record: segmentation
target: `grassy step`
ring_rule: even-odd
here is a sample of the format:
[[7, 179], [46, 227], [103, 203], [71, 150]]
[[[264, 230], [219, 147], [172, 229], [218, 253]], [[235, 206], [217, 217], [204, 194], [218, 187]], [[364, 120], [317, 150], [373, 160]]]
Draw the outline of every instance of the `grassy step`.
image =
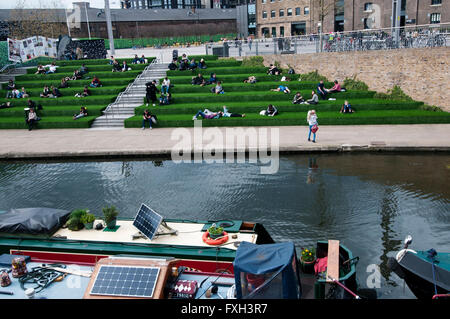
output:
[[[59, 66], [81, 66], [82, 64], [89, 65], [104, 65], [109, 64], [109, 58], [107, 59], [93, 59], [71, 60], [59, 60], [55, 61], [55, 64]], [[131, 63], [134, 58], [135, 57], [131, 58], [117, 58], [116, 60], [121, 64], [124, 60], [131, 64]], [[147, 57], [148, 61], [148, 63], [143, 65], [146, 65], [152, 62], [155, 58], [156, 57]]]
[[[72, 72], [58, 73], [58, 72], [51, 74], [32, 74], [22, 75], [16, 78], [18, 82], [29, 81], [42, 81], [43, 85], [47, 81], [56, 80], [60, 80], [64, 77], [71, 77], [73, 74], [73, 70]], [[113, 71], [101, 72], [89, 73], [84, 76], [85, 80], [88, 77], [92, 79], [95, 74], [101, 80], [105, 80], [108, 78], [134, 78], [143, 71], [139, 70], [132, 70], [125, 72], [111, 72]]]
[[[107, 105], [113, 101], [114, 101], [117, 95], [115, 94], [113, 95], [95, 95], [87, 97], [82, 98], [78, 98], [71, 96], [65, 96], [58, 98], [31, 98], [36, 104], [40, 104], [45, 107], [47, 105], [103, 105]], [[27, 105], [27, 99], [14, 99], [12, 101], [14, 106], [23, 106]], [[4, 99], [0, 99], [0, 104], [8, 100]]]
[[[103, 65], [86, 65], [90, 74], [92, 74], [98, 72], [107, 72], [107, 71], [111, 72], [112, 70], [112, 66], [107, 63]], [[75, 70], [80, 69], [81, 65], [75, 65], [73, 66], [62, 66], [58, 67], [56, 73], [73, 73], [74, 71]], [[138, 70], [142, 71], [149, 64], [131, 64], [130, 62], [129, 67], [133, 70]], [[37, 69], [33, 68], [29, 68], [31, 69], [27, 69], [27, 74], [35, 74], [35, 73]]]
[[[45, 129], [68, 128], [89, 128], [94, 120], [95, 120], [96, 116], [90, 116], [78, 119], [79, 120], [73, 120], [73, 113], [72, 116], [43, 117], [36, 123], [35, 127], [39, 129]], [[4, 118], [0, 117], [0, 129], [27, 129], [28, 127], [23, 116], [21, 117], [10, 117]]]
[[189, 75], [194, 76], [200, 73], [205, 77], [207, 74], [208, 78], [211, 73], [215, 73], [219, 79], [221, 75], [228, 74], [247, 74], [251, 75], [254, 73], [266, 73], [268, 68], [262, 67], [235, 67], [231, 68], [225, 67], [217, 67], [215, 68], [210, 68], [201, 70], [197, 69], [193, 71], [189, 70], [179, 71], [181, 70], [176, 70], [172, 71], [172, 70], [167, 71], [167, 76], [171, 77], [172, 76], [187, 76]]
[[[41, 81], [20, 81], [16, 82], [16, 87], [20, 88], [25, 87], [27, 91], [30, 88], [39, 88], [42, 90], [44, 85], [52, 86], [58, 87], [61, 83], [60, 79], [56, 80], [52, 80], [43, 82]], [[102, 83], [103, 87], [116, 86], [126, 86], [136, 78], [132, 77], [130, 78], [121, 78], [117, 79], [113, 78], [99, 79]], [[91, 83], [92, 79], [85, 79], [73, 81], [68, 81], [69, 88], [76, 87], [83, 87]], [[2, 84], [2, 89], [7, 88], [7, 83]]]
[[[218, 60], [219, 57], [214, 55], [190, 55], [186, 54], [186, 55], [189, 60], [194, 59], [199, 62], [202, 58], [206, 61], [211, 61]], [[180, 50], [178, 50], [178, 61], [181, 61], [182, 56], [184, 52], [183, 52]]]
[[[431, 112], [419, 110], [408, 110], [406, 111], [363, 111], [352, 114], [343, 114], [336, 112], [318, 112], [318, 119], [319, 125], [351, 125], [374, 124], [407, 124], [430, 123], [450, 123], [450, 114], [445, 112]], [[243, 118], [224, 118], [209, 120], [202, 120], [202, 126], [274, 126], [297, 125], [307, 125], [306, 119], [307, 111], [304, 112], [285, 112], [273, 117], [262, 116], [258, 114], [248, 114]], [[192, 114], [181, 115], [167, 115], [159, 117], [157, 127], [193, 127], [194, 123], [192, 119]], [[138, 115], [125, 120], [125, 127], [141, 127], [142, 123], [142, 116]]]
[[[102, 87], [104, 86], [95, 88], [89, 87], [89, 89], [92, 95], [110, 95], [117, 94], [122, 91], [127, 87], [125, 86], [118, 86]], [[68, 88], [60, 89], [60, 93], [61, 93], [63, 97], [74, 97], [75, 94], [83, 91], [84, 87], [80, 87], [76, 88]], [[27, 93], [29, 94], [31, 99], [39, 98], [44, 88], [35, 88], [33, 89], [27, 89]], [[0, 96], [6, 96], [6, 90], [0, 90]], [[20, 99], [10, 99], [10, 101], [14, 101]]]
[[[43, 117], [69, 116], [79, 112], [81, 105], [64, 105], [62, 106], [45, 106], [42, 110], [38, 110], [38, 116]], [[25, 115], [24, 107], [14, 107], [12, 108], [4, 109], [0, 110], [0, 117], [4, 118], [9, 117], [20, 117]], [[89, 105], [87, 108], [89, 116], [98, 116], [102, 115], [102, 111], [106, 108], [106, 105]]]
[[[257, 80], [257, 83], [264, 82], [271, 82], [280, 81], [282, 76], [268, 75], [264, 73], [250, 73], [242, 72], [244, 73], [232, 74], [216, 74], [217, 79], [226, 83], [241, 83], [251, 75], [255, 76]], [[198, 73], [201, 73], [207, 81], [210, 77], [211, 72], [206, 72], [209, 70], [207, 69], [202, 72], [196, 72], [192, 74], [187, 75], [181, 71], [174, 71], [179, 73], [179, 75], [173, 75], [169, 76], [170, 81], [171, 79], [171, 84], [191, 84], [192, 77], [198, 75]], [[292, 81], [286, 83], [292, 83], [294, 80], [297, 81], [300, 75], [294, 75], [292, 76], [288, 76]], [[326, 87], [330, 86], [331, 82], [326, 82]], [[161, 84], [162, 80], [161, 78], [160, 82]]]
[[[313, 106], [305, 104], [293, 104], [289, 101], [284, 101], [269, 100], [265, 101], [252, 101], [244, 103], [240, 102], [235, 102], [225, 103], [229, 110], [236, 113], [257, 113], [271, 104], [275, 105], [280, 112], [292, 112], [307, 111], [313, 107], [317, 110], [334, 112], [339, 111], [343, 103], [343, 100], [328, 101], [320, 101], [318, 106]], [[382, 110], [404, 110], [417, 109], [424, 103], [413, 101], [394, 101], [375, 99], [351, 99], [351, 106], [357, 111]], [[148, 107], [143, 105], [135, 109], [135, 115], [142, 114], [145, 109], [151, 108], [152, 113], [157, 114], [194, 114], [200, 109], [209, 109], [212, 111], [221, 111], [223, 108], [223, 104], [210, 102], [199, 104], [176, 104], [165, 106]]]

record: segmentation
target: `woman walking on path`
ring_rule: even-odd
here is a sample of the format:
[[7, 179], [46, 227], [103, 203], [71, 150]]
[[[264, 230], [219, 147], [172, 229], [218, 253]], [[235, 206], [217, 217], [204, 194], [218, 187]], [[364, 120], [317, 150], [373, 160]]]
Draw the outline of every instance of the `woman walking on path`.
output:
[[307, 115], [307, 121], [309, 125], [309, 130], [308, 141], [310, 141], [311, 135], [312, 132], [313, 134], [313, 138], [312, 142], [315, 143], [316, 137], [316, 133], [318, 129], [317, 115], [316, 114], [315, 110], [310, 110]]

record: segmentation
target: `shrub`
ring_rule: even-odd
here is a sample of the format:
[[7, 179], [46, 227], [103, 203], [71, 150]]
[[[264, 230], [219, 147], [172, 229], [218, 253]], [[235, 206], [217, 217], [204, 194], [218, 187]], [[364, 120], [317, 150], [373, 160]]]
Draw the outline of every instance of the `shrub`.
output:
[[350, 90], [367, 91], [368, 89], [368, 85], [362, 81], [356, 79], [356, 76], [352, 77], [354, 78], [345, 78], [343, 85], [346, 89], [346, 90]]
[[402, 91], [402, 89], [398, 86], [396, 85], [386, 93], [375, 93], [374, 98], [389, 100], [406, 101], [412, 101], [412, 98]]
[[116, 219], [119, 213], [115, 206], [110, 206], [112, 207], [105, 207], [102, 209], [105, 223], [108, 223]]
[[252, 57], [244, 58], [244, 60], [242, 62], [242, 66], [245, 67], [264, 67], [263, 60], [264, 62], [264, 58], [260, 56], [250, 56]]
[[84, 226], [82, 220], [87, 215], [88, 211], [89, 210], [83, 209], [80, 209], [72, 211], [66, 224], [69, 230], [76, 231], [81, 230]]
[[324, 76], [320, 75], [317, 70], [304, 74], [301, 74], [299, 78], [299, 80], [304, 81], [314, 81], [318, 82], [322, 80], [325, 82], [329, 80]]

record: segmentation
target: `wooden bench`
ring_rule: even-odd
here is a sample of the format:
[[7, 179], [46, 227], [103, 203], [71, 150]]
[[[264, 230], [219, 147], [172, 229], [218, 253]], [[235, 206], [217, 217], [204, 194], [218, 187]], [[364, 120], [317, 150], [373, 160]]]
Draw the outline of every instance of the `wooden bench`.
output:
[[339, 280], [339, 249], [340, 245], [338, 240], [329, 240], [328, 243], [328, 249], [327, 270], [327, 282], [331, 282], [333, 281], [329, 278], [331, 277], [332, 279]]

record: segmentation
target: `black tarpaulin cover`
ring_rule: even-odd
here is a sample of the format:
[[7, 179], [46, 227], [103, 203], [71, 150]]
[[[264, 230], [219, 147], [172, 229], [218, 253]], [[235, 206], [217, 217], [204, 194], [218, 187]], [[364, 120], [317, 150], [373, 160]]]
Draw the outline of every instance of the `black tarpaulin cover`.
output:
[[5, 213], [0, 215], [0, 233], [23, 234], [30, 234], [34, 235], [43, 234], [51, 234], [54, 232], [64, 224], [70, 214], [70, 211], [60, 209], [46, 208], [22, 208], [18, 209], [12, 209]]

